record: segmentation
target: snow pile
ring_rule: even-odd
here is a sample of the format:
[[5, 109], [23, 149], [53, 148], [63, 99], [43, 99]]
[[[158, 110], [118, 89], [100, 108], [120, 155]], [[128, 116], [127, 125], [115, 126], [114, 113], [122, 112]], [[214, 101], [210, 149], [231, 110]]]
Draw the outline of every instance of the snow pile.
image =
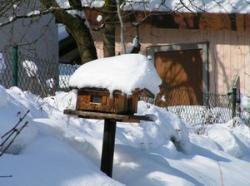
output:
[[138, 88], [142, 89], [146, 88], [156, 95], [159, 91], [159, 85], [161, 84], [161, 80], [158, 75], [152, 63], [148, 61], [146, 57], [140, 54], [125, 54], [119, 56], [104, 58], [95, 60], [83, 65], [78, 69], [75, 72], [70, 79], [70, 86], [79, 88], [86, 87], [92, 87], [105, 88], [112, 92], [115, 90], [120, 90], [127, 94], [132, 94], [132, 91]]
[[19, 150], [15, 154], [12, 150], [0, 158], [0, 176], [11, 175], [13, 177], [0, 179], [0, 185], [9, 186], [17, 185], [34, 186], [60, 186], [107, 185], [114, 186], [123, 184], [132, 186], [143, 185], [147, 186], [172, 185], [194, 186], [199, 185], [236, 185], [246, 186], [250, 185], [249, 177], [250, 165], [250, 130], [245, 124], [237, 120], [223, 124], [205, 125], [198, 129], [184, 123], [175, 115], [168, 112], [164, 109], [144, 102], [139, 102], [138, 109], [138, 114], [155, 114], [155, 122], [127, 123], [117, 123], [116, 142], [114, 158], [113, 180], [99, 170], [101, 154], [104, 122], [100, 120], [81, 119], [64, 115], [61, 111], [68, 107], [74, 108], [76, 101], [76, 93], [73, 91], [69, 93], [59, 92], [55, 96], [42, 99], [27, 92], [23, 92], [15, 87], [7, 90], [0, 86], [0, 94], [6, 101], [1, 103], [0, 110], [1, 123], [0, 128], [0, 136], [12, 127], [23, 113], [29, 109], [31, 111], [25, 120], [29, 120], [29, 125], [22, 132], [16, 142], [19, 146]]
[[0, 108], [4, 106], [8, 103], [9, 96], [4, 88], [4, 86], [3, 88], [0, 84], [0, 99], [1, 97], [0, 102]]
[[[5, 103], [1, 102], [0, 111], [1, 124], [0, 127], [0, 136], [1, 136], [14, 126], [20, 118], [27, 110], [31, 110], [23, 122], [28, 121], [28, 125], [18, 136], [7, 152], [8, 153], [0, 157], [0, 176], [10, 175], [13, 177], [0, 179], [0, 185], [9, 186], [18, 185], [35, 186], [73, 186], [77, 185], [81, 186], [86, 185], [109, 185], [114, 186], [122, 185], [108, 177], [100, 171], [98, 166], [94, 165], [85, 155], [80, 153], [69, 145], [67, 141], [65, 141], [59, 129], [54, 124], [58, 124], [64, 127], [66, 118], [62, 113], [55, 110], [40, 98], [31, 94], [28, 92], [23, 92], [16, 87], [6, 90], [2, 87], [0, 87], [1, 98], [9, 97]], [[57, 115], [61, 117], [62, 123], [58, 120], [48, 118], [49, 115]]]
[[250, 97], [246, 96], [241, 96], [241, 108], [245, 110], [249, 110], [250, 112]]
[[250, 97], [246, 96], [241, 96], [241, 105], [242, 113], [242, 117], [245, 121], [246, 123], [250, 124]]
[[[171, 143], [173, 143], [169, 146], [174, 147], [175, 150], [187, 153], [190, 152], [190, 144], [188, 136], [188, 132], [184, 123], [175, 115], [166, 111], [166, 109], [162, 108], [140, 101], [138, 105], [138, 114], [144, 115], [148, 114], [152, 114], [155, 116], [156, 120], [153, 122], [141, 122], [141, 126], [139, 126], [143, 128], [143, 135], [146, 135], [146, 140], [144, 140], [143, 144], [150, 147], [150, 146], [154, 148], [159, 147], [162, 145]], [[158, 140], [154, 140], [157, 139], [158, 137]]]
[[[207, 137], [211, 142], [212, 140], [213, 145], [207, 145], [213, 148], [210, 149], [213, 150], [219, 150], [231, 155], [237, 158], [243, 159], [249, 161], [250, 159], [249, 152], [250, 154], [250, 131], [249, 127], [244, 124], [241, 119], [237, 118], [235, 118], [235, 119], [223, 124], [217, 124], [202, 126], [202, 135], [203, 137]], [[200, 128], [199, 131], [201, 131]]]
[[[34, 103], [35, 99], [33, 95], [29, 93], [25, 93], [16, 87], [12, 87], [11, 89], [7, 90], [5, 90], [1, 85], [0, 87], [0, 98], [1, 96], [0, 105], [0, 116], [1, 120], [0, 135], [2, 135], [13, 127], [20, 119], [29, 109], [39, 109], [38, 105]], [[32, 126], [30, 126], [19, 135], [18, 136], [14, 143], [11, 147], [8, 152], [16, 154], [23, 150], [24, 147], [28, 144], [35, 138], [36, 134], [36, 129]], [[38, 116], [36, 115], [38, 114], [32, 111], [31, 112], [24, 120], [30, 122], [32, 117]]]

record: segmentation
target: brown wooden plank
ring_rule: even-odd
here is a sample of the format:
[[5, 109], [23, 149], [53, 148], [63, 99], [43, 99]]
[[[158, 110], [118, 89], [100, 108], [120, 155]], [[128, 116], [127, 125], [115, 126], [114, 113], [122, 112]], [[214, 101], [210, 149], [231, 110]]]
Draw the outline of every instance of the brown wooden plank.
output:
[[79, 111], [67, 109], [65, 111], [64, 109], [64, 114], [70, 115], [74, 115], [82, 118], [93, 119], [111, 119], [122, 122], [132, 122], [149, 121], [153, 121], [155, 120], [155, 116], [153, 115], [125, 115], [115, 114], [105, 113], [93, 112]]

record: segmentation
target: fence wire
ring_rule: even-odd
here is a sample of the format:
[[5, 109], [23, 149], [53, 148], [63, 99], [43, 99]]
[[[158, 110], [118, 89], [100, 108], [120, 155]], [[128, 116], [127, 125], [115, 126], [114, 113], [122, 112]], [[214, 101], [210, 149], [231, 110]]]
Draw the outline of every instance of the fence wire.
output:
[[59, 64], [59, 79], [58, 90], [67, 91], [71, 90], [70, 89], [69, 86], [69, 81], [70, 77], [80, 65], [63, 64]]
[[35, 94], [42, 96], [42, 97], [50, 95], [54, 95], [54, 94], [57, 89], [59, 73], [58, 65], [53, 59], [49, 60], [45, 59], [39, 59], [38, 57], [21, 53], [18, 53], [18, 59], [15, 66], [10, 53], [3, 53], [5, 57], [1, 61], [3, 67], [0, 74], [0, 84], [8, 88], [12, 86], [17, 86], [23, 90], [28, 90]]
[[[63, 64], [59, 64], [55, 61], [51, 60], [40, 59], [35, 56], [27, 55], [23, 53], [18, 53], [17, 86], [24, 90], [28, 90], [43, 97], [51, 95], [54, 95], [56, 91], [70, 91], [69, 82], [70, 76], [72, 75], [79, 66], [80, 65]], [[183, 120], [192, 125], [200, 124], [219, 123], [223, 123], [229, 121], [232, 117], [231, 103], [231, 99], [230, 95], [223, 95], [208, 93], [203, 93], [201, 97], [203, 101], [201, 105], [176, 105], [171, 102], [181, 98], [184, 99], [193, 99], [192, 96], [187, 96], [179, 92], [178, 94], [173, 92], [168, 95], [166, 94], [163, 101], [169, 101], [170, 105], [158, 104], [159, 106], [165, 107], [168, 111], [176, 114]], [[0, 58], [0, 84], [8, 88], [13, 86], [13, 80], [15, 69], [13, 69], [13, 61], [10, 54], [4, 52], [4, 60]]]
[[[198, 95], [193, 94], [191, 90], [185, 89], [179, 89], [175, 91], [169, 90], [171, 91], [165, 90], [159, 94], [158, 100], [156, 100], [156, 104], [160, 106], [165, 107], [168, 111], [178, 115], [181, 119], [188, 123], [192, 125], [202, 124], [223, 123], [228, 121], [232, 119], [232, 111], [231, 107], [232, 103], [232, 99], [229, 94], [223, 95], [211, 93], [202, 93]], [[192, 103], [190, 105], [184, 103]]]

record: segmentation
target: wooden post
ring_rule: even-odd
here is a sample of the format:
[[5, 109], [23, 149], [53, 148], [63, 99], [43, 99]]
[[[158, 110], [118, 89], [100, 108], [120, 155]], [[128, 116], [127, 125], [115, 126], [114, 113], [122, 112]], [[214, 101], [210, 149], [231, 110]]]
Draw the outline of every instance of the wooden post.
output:
[[155, 121], [155, 116], [153, 115], [125, 115], [106, 113], [94, 112], [90, 112], [78, 110], [74, 110], [66, 109], [65, 111], [64, 109], [64, 114], [72, 115], [77, 116], [82, 118], [95, 119], [104, 119], [104, 123], [103, 144], [102, 150], [101, 165], [101, 170], [109, 176], [112, 177], [113, 161], [115, 142], [116, 125], [116, 121], [123, 122], [130, 122], [134, 123], [134, 122], [138, 123], [142, 120], [147, 121]]
[[103, 142], [102, 152], [101, 163], [101, 171], [102, 171], [108, 175], [110, 177], [112, 177], [113, 161], [114, 150], [115, 144], [116, 123], [116, 121], [111, 119], [105, 119], [104, 125]]
[[237, 97], [237, 89], [236, 88], [232, 88], [232, 117], [234, 118], [236, 115], [236, 107], [237, 101], [236, 103], [237, 99], [236, 101]]
[[18, 46], [14, 46], [12, 49], [12, 86], [18, 86]]

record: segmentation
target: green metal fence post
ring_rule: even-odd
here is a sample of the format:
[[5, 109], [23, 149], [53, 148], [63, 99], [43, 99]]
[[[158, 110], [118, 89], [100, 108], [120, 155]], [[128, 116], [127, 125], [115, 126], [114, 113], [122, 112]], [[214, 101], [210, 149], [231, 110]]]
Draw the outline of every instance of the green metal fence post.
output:
[[12, 49], [11, 54], [12, 52], [12, 68], [13, 66], [12, 73], [12, 85], [14, 86], [18, 86], [18, 46], [14, 46]]
[[237, 97], [237, 89], [238, 88], [234, 87], [232, 89], [232, 117], [235, 117], [236, 115], [236, 111]]

